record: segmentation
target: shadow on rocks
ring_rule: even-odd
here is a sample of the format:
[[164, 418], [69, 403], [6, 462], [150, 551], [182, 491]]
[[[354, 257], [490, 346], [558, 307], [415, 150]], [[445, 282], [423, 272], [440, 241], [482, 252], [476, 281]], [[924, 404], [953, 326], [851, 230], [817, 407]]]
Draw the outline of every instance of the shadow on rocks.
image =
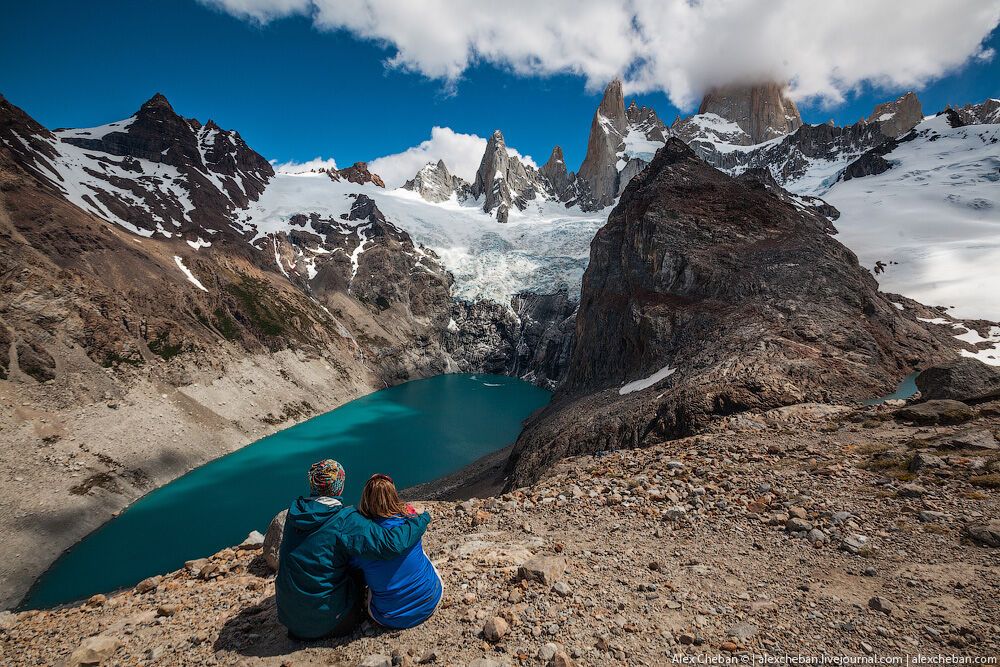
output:
[[274, 657], [287, 655], [310, 648], [334, 648], [348, 645], [363, 636], [377, 636], [398, 632], [373, 625], [369, 622], [363, 624], [364, 629], [359, 628], [348, 636], [307, 641], [289, 638], [285, 627], [278, 621], [274, 595], [241, 611], [225, 622], [213, 647], [215, 651], [224, 651], [231, 652], [247, 657]]

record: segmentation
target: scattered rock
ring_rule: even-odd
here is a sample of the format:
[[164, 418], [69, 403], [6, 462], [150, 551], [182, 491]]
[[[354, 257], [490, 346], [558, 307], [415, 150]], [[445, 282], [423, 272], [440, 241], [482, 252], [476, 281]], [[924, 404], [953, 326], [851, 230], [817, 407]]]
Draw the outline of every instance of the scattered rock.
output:
[[967, 428], [960, 431], [930, 439], [925, 443], [930, 446], [942, 449], [998, 450], [1000, 446], [991, 430], [980, 428]]
[[143, 594], [156, 590], [162, 580], [162, 576], [158, 575], [156, 576], [150, 577], [139, 582], [134, 588], [136, 593]]
[[570, 655], [563, 650], [558, 650], [551, 658], [548, 662], [548, 667], [575, 667], [576, 663], [570, 656]]
[[114, 655], [121, 643], [118, 639], [104, 635], [97, 635], [85, 639], [77, 649], [71, 654], [66, 663], [68, 667], [74, 667], [88, 665], [98, 665]]
[[483, 635], [486, 640], [493, 643], [499, 642], [509, 631], [510, 627], [506, 620], [500, 617], [491, 617], [486, 623], [483, 628]]
[[87, 599], [86, 606], [97, 607], [104, 606], [107, 602], [107, 597], [102, 594], [96, 594]]
[[893, 613], [895, 606], [893, 603], [886, 599], [881, 597], [877, 596], [870, 598], [868, 605], [870, 609], [889, 615]]
[[571, 596], [573, 592], [571, 587], [563, 581], [558, 581], [551, 589], [561, 597], [567, 597]]
[[900, 486], [897, 492], [898, 496], [912, 498], [918, 498], [923, 496], [927, 493], [927, 489], [918, 484], [912, 483], [908, 483]]
[[180, 607], [178, 604], [172, 603], [165, 603], [158, 606], [156, 614], [161, 617], [172, 617], [179, 611]]
[[785, 524], [786, 530], [790, 532], [807, 532], [813, 529], [813, 524], [801, 518], [789, 518]]
[[561, 579], [567, 569], [567, 562], [564, 557], [556, 556], [537, 556], [519, 566], [517, 578], [550, 585]]
[[491, 515], [487, 512], [483, 510], [477, 510], [474, 514], [472, 520], [472, 527], [477, 527], [485, 524], [489, 522]]
[[423, 652], [418, 660], [418, 664], [428, 664], [433, 663], [437, 661], [438, 657], [436, 650], [432, 649], [428, 649]]
[[263, 554], [266, 562], [272, 571], [276, 572], [278, 568], [280, 544], [282, 539], [287, 510], [283, 510], [276, 515], [271, 521], [266, 533], [263, 544]]

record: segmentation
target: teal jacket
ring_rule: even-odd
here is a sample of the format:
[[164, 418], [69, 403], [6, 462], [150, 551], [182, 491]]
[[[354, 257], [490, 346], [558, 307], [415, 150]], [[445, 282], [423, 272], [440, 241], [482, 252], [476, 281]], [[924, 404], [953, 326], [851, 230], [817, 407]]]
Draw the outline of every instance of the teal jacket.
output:
[[351, 557], [391, 559], [407, 551], [419, 541], [430, 520], [430, 514], [424, 513], [391, 528], [384, 528], [364, 517], [353, 507], [346, 507], [334, 498], [300, 497], [289, 508], [279, 553], [279, 567], [275, 582], [278, 618], [293, 635], [305, 639], [319, 638], [328, 635], [359, 601], [360, 591], [349, 569]]

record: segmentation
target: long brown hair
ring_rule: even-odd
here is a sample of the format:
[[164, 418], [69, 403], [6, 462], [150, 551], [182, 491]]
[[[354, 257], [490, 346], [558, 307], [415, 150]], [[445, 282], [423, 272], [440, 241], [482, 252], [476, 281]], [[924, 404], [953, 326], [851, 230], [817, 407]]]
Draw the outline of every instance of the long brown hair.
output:
[[397, 515], [404, 515], [408, 513], [408, 507], [401, 499], [391, 478], [386, 475], [376, 474], [369, 479], [364, 488], [358, 506], [358, 510], [369, 519], [386, 518]]

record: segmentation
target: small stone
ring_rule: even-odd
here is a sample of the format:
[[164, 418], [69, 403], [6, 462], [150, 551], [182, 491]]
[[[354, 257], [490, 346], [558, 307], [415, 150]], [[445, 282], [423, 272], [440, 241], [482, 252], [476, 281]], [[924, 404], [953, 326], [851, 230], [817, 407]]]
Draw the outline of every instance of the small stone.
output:
[[553, 584], [563, 577], [568, 564], [564, 557], [554, 556], [536, 556], [520, 566], [518, 570], [518, 578], [529, 581], [533, 581], [544, 584]]
[[789, 518], [785, 524], [785, 529], [790, 532], [807, 532], [813, 529], [813, 524], [803, 519], [792, 517], [794, 518]]
[[694, 644], [695, 640], [695, 636], [690, 633], [681, 633], [678, 637], [678, 641], [683, 645], [690, 645]]
[[899, 487], [896, 494], [902, 497], [917, 498], [926, 494], [927, 490], [921, 485], [913, 483], [908, 483]]
[[521, 603], [524, 599], [524, 594], [523, 589], [519, 588], [513, 588], [509, 593], [507, 597], [507, 601], [512, 604], [517, 604]]
[[567, 597], [571, 596], [573, 592], [571, 587], [567, 584], [565, 582], [559, 581], [551, 589], [561, 597]]
[[557, 650], [548, 663], [548, 667], [575, 667], [576, 663], [564, 650]]
[[172, 603], [165, 603], [158, 606], [156, 614], [161, 617], [172, 617], [179, 611], [180, 605]]
[[720, 645], [720, 649], [723, 651], [732, 653], [738, 650], [737, 644], [731, 641], [725, 641]]
[[663, 518], [668, 521], [677, 521], [685, 517], [687, 513], [687, 510], [683, 506], [677, 505], [670, 508], [663, 513]]
[[139, 582], [134, 588], [136, 593], [143, 594], [156, 590], [162, 580], [162, 576], [158, 575], [156, 576], [150, 577]]
[[884, 598], [876, 596], [871, 598], [868, 604], [869, 608], [889, 615], [893, 613], [895, 606], [892, 602]]
[[536, 656], [543, 661], [547, 662], [552, 659], [561, 648], [557, 643], [549, 642], [540, 647]]
[[114, 655], [121, 643], [118, 639], [103, 635], [97, 635], [85, 639], [81, 644], [69, 657], [66, 664], [72, 667], [76, 667], [84, 665], [97, 665]]
[[107, 597], [102, 594], [95, 594], [89, 598], [86, 602], [87, 606], [96, 607], [104, 606], [107, 602]]
[[486, 640], [492, 643], [499, 642], [509, 631], [509, 625], [506, 620], [500, 617], [491, 617], [486, 623], [483, 628], [483, 635]]
[[423, 652], [418, 660], [418, 664], [428, 664], [433, 663], [437, 661], [438, 655], [434, 649], [428, 649]]
[[358, 664], [358, 667], [393, 667], [392, 657], [380, 654], [371, 654], [362, 659]]
[[481, 510], [477, 510], [473, 516], [472, 521], [472, 527], [477, 527], [485, 524], [489, 522], [491, 516], [488, 512]]
[[794, 506], [788, 509], [788, 513], [790, 517], [801, 519], [808, 519], [808, 513], [806, 509], [802, 507]]
[[877, 573], [876, 568], [872, 566], [867, 566], [862, 574], [868, 577], [874, 577]]
[[825, 541], [827, 536], [823, 531], [815, 528], [812, 528], [808, 533], [806, 537], [809, 542], [814, 543], [821, 543]]

